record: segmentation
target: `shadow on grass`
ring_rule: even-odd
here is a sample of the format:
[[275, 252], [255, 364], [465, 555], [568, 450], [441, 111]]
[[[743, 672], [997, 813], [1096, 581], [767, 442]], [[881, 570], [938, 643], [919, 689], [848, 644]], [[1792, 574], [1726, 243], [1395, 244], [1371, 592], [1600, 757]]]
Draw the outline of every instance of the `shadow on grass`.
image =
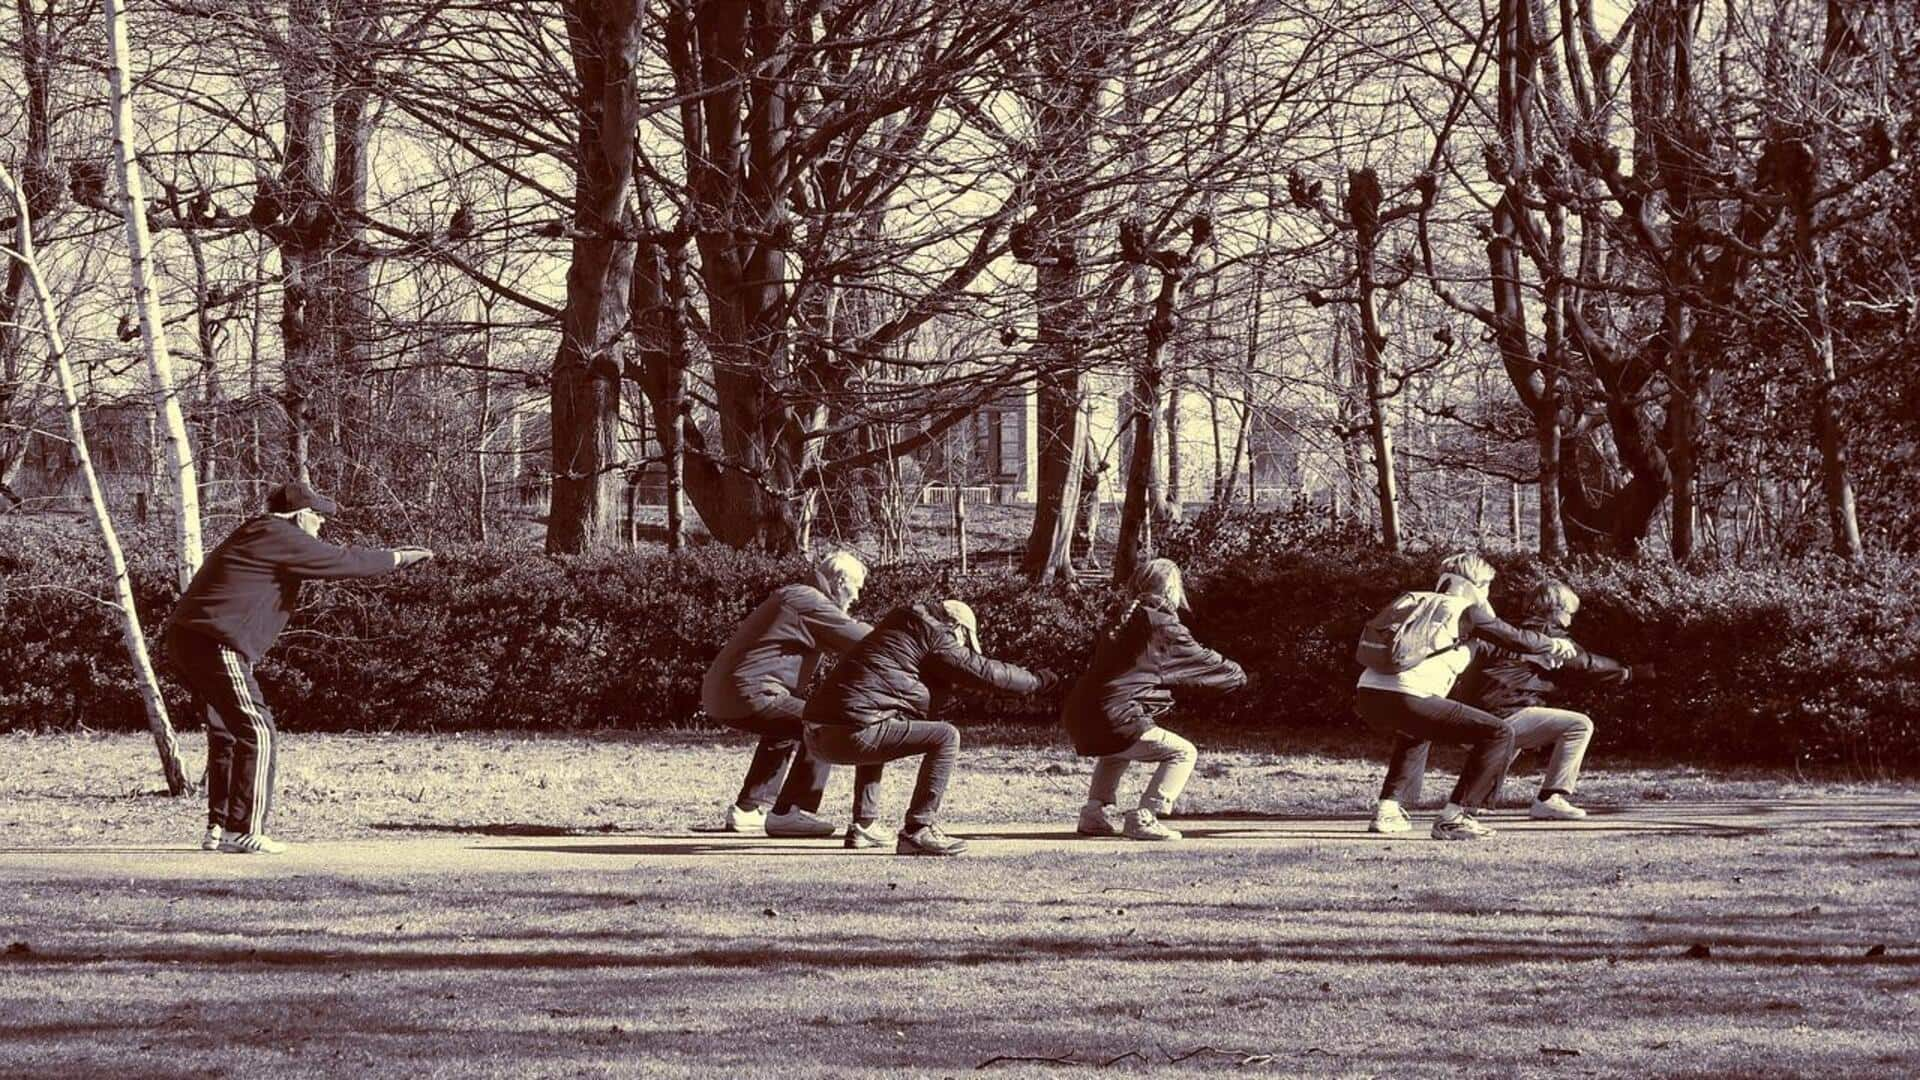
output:
[[1228, 941], [1204, 944], [1133, 935], [1118, 941], [1108, 934], [1049, 937], [1026, 935], [988, 942], [904, 944], [894, 939], [859, 936], [804, 942], [775, 938], [741, 941], [734, 947], [673, 948], [659, 932], [603, 934], [608, 942], [628, 942], [632, 948], [532, 949], [493, 952], [477, 950], [470, 941], [436, 949], [369, 949], [347, 941], [335, 948], [227, 944], [202, 947], [35, 949], [29, 953], [0, 955], [0, 970], [56, 969], [94, 965], [158, 964], [262, 970], [357, 971], [496, 971], [612, 969], [903, 969], [942, 965], [965, 967], [1028, 964], [1038, 957], [1118, 963], [1232, 964], [1255, 962], [1432, 967], [1591, 962], [1673, 962], [1747, 968], [1853, 968], [1912, 969], [1920, 966], [1920, 953], [1869, 955], [1848, 946], [1811, 946], [1804, 942], [1759, 935], [1718, 937], [1712, 958], [1690, 959], [1685, 952], [1697, 940], [1690, 936], [1633, 941], [1607, 940], [1567, 941], [1515, 936], [1470, 936], [1415, 943], [1399, 941], [1373, 942], [1347, 937], [1315, 938], [1279, 943]]

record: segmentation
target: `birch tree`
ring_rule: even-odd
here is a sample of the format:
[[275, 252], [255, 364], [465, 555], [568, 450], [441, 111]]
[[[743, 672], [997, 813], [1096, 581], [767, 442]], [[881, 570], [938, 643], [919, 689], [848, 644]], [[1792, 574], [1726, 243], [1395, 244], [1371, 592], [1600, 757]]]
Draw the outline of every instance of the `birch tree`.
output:
[[192, 449], [177, 392], [153, 268], [145, 198], [138, 160], [133, 146], [134, 126], [124, 0], [105, 0], [113, 142], [127, 239], [131, 285], [147, 364], [154, 410], [164, 443], [174, 523], [176, 577], [184, 592], [203, 558], [198, 486]]
[[191, 790], [140, 623], [127, 565], [89, 450], [73, 376], [56, 307], [36, 256], [28, 201], [20, 185], [0, 161], [0, 187], [16, 212], [16, 246], [7, 252], [23, 274], [37, 302], [52, 367], [55, 371], [67, 422], [70, 445], [86, 487], [89, 506], [107, 556], [122, 636], [170, 795], [183, 795]]

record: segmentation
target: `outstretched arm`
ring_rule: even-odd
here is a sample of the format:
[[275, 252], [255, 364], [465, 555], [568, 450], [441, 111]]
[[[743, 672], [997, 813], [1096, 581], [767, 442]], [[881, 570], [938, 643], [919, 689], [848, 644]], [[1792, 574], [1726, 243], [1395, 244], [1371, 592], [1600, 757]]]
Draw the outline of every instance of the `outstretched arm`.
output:
[[1022, 696], [1044, 693], [1060, 683], [1059, 677], [1049, 672], [1034, 673], [1013, 664], [985, 657], [957, 645], [937, 649], [927, 656], [928, 663], [948, 681], [958, 686], [1003, 692]]
[[1160, 683], [1165, 687], [1224, 692], [1239, 689], [1247, 683], [1247, 676], [1239, 664], [1200, 644], [1184, 625], [1174, 624], [1159, 631], [1162, 654], [1159, 670]]
[[275, 531], [270, 546], [260, 553], [285, 572], [304, 579], [345, 579], [379, 576], [431, 554], [424, 549], [389, 549], [341, 546], [325, 542], [294, 528]]
[[1462, 639], [1478, 637], [1492, 642], [1502, 647], [1521, 653], [1549, 655], [1563, 661], [1571, 658], [1578, 647], [1570, 640], [1516, 627], [1498, 618], [1488, 605], [1481, 603], [1467, 608], [1462, 616]]
[[799, 605], [799, 614], [807, 626], [815, 642], [824, 649], [837, 655], [843, 655], [873, 631], [869, 624], [852, 618], [829, 600], [816, 593]]

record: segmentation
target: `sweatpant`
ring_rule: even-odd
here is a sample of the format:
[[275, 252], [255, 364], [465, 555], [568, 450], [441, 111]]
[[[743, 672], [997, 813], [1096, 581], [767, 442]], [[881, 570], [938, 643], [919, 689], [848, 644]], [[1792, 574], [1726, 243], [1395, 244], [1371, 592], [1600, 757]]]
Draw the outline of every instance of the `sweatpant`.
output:
[[958, 755], [959, 731], [950, 723], [920, 720], [889, 720], [863, 728], [808, 723], [805, 735], [808, 750], [830, 763], [855, 765], [854, 821], [871, 822], [877, 818], [879, 791], [885, 763], [907, 757], [923, 755], [905, 822], [906, 833], [934, 823]]
[[744, 718], [722, 720], [729, 726], [760, 736], [735, 803], [744, 809], [761, 809], [771, 804], [776, 810], [798, 808], [812, 813], [819, 809], [832, 766], [805, 749], [802, 716], [805, 701], [790, 694], [769, 692], [752, 700], [755, 712]]
[[1501, 774], [1503, 780], [1514, 759], [1521, 751], [1548, 746], [1552, 748], [1538, 798], [1543, 798], [1555, 793], [1571, 795], [1575, 792], [1584, 757], [1594, 732], [1593, 722], [1586, 715], [1574, 711], [1538, 706], [1519, 709], [1505, 717], [1514, 734], [1514, 750]]
[[1197, 750], [1191, 742], [1168, 730], [1156, 726], [1148, 729], [1133, 744], [1118, 752], [1101, 756], [1095, 764], [1089, 788], [1089, 800], [1107, 805], [1117, 802], [1118, 786], [1129, 765], [1137, 761], [1157, 763], [1158, 767], [1141, 795], [1139, 807], [1159, 815], [1169, 814], [1188, 781], [1197, 759]]
[[252, 672], [252, 665], [243, 654], [198, 633], [176, 629], [166, 639], [168, 657], [206, 716], [208, 744], [207, 783], [209, 824], [233, 834], [265, 834], [277, 771], [277, 729]]
[[1469, 753], [1449, 801], [1467, 809], [1485, 808], [1512, 754], [1513, 732], [1506, 720], [1444, 697], [1423, 697], [1364, 687], [1356, 690], [1354, 710], [1370, 728], [1396, 738], [1380, 797], [1410, 806], [1417, 802], [1431, 743], [1464, 744]]

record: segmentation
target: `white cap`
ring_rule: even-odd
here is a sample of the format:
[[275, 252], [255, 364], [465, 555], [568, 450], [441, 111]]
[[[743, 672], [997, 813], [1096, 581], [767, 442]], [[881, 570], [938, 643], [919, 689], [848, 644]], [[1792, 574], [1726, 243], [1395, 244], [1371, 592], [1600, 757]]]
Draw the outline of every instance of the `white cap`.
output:
[[947, 616], [960, 625], [964, 631], [969, 646], [976, 653], [980, 652], [977, 618], [971, 608], [962, 601], [950, 599], [942, 601], [941, 605]]

